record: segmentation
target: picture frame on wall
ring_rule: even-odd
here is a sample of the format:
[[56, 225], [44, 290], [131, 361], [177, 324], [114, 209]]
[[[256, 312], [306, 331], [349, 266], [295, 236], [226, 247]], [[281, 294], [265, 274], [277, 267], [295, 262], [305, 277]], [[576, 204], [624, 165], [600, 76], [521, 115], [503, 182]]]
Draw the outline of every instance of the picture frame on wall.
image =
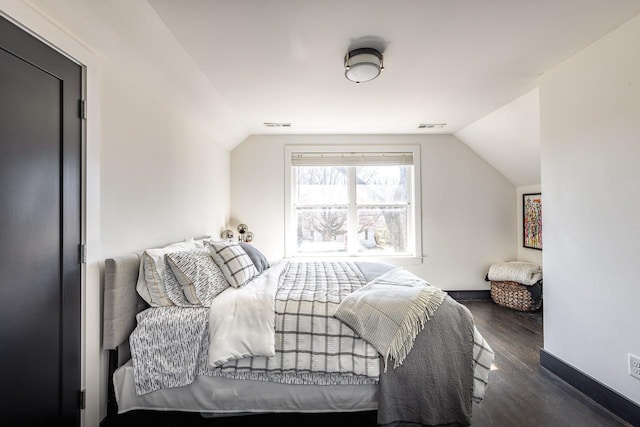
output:
[[528, 193], [523, 195], [522, 210], [523, 208], [523, 247], [539, 250], [542, 250], [542, 202], [541, 193]]

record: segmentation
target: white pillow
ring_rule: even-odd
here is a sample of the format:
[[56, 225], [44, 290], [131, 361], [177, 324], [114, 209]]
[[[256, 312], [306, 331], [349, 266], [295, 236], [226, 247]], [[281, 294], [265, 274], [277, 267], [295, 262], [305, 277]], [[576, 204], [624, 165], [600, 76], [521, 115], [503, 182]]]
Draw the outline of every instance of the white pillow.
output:
[[196, 238], [198, 239], [193, 239], [196, 247], [199, 248], [205, 248], [208, 242], [211, 238], [210, 236], [205, 236], [207, 237]]
[[237, 242], [217, 241], [211, 241], [209, 244], [209, 250], [213, 259], [223, 273], [230, 285], [237, 288], [243, 286], [259, 274], [251, 259], [244, 250]]
[[154, 248], [145, 250], [142, 255], [136, 289], [139, 294], [150, 306], [155, 307], [171, 306], [173, 304], [166, 294], [166, 289], [164, 283], [164, 273], [165, 267], [164, 254], [172, 252], [193, 249], [196, 247], [193, 239], [189, 239], [183, 242], [179, 242], [168, 245], [162, 248]]

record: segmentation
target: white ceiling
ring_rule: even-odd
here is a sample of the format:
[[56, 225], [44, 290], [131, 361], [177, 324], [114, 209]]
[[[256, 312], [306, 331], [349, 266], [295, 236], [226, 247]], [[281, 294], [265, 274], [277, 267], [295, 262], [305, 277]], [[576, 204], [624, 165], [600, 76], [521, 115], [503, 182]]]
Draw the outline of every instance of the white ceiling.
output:
[[[231, 149], [251, 134], [285, 133], [290, 134], [389, 134], [454, 133], [516, 185], [539, 184], [539, 137], [530, 133], [524, 138], [512, 122], [514, 111], [523, 114], [519, 121], [537, 117], [537, 104], [530, 100], [521, 104], [517, 99], [534, 91], [541, 74], [640, 13], [640, 0], [196, 0], [24, 0], [105, 58], [106, 66], [123, 66], [132, 78], [138, 78], [178, 108], [187, 113], [220, 144]], [[375, 80], [357, 85], [344, 78], [343, 59], [348, 49], [368, 46], [384, 51], [385, 72]], [[429, 130], [417, 129], [418, 123], [447, 123], [443, 129]], [[292, 128], [265, 128], [263, 122], [291, 122]], [[539, 123], [522, 122], [523, 129], [539, 128]], [[538, 178], [530, 172], [523, 174], [524, 168], [537, 170]]]
[[[320, 1], [278, 0], [231, 1], [218, 0], [148, 0], [151, 5], [252, 134], [283, 132], [264, 128], [263, 122], [292, 122], [291, 133], [418, 133], [418, 123], [448, 123], [439, 133], [453, 133], [533, 89], [538, 76], [640, 12], [640, 2], [633, 0], [327, 0]], [[343, 58], [349, 47], [365, 47], [369, 41], [384, 48], [385, 72], [377, 79], [357, 86], [344, 78]]]

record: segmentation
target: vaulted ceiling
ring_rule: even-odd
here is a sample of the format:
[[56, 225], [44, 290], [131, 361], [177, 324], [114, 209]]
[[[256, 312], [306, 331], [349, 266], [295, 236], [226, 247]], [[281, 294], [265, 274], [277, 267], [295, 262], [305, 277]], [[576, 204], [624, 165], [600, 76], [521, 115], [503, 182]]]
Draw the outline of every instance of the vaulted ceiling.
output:
[[[539, 134], [531, 130], [537, 127], [537, 83], [539, 76], [639, 13], [640, 0], [325, 0], [321, 1], [287, 0], [106, 0], [30, 0], [35, 5], [92, 46], [122, 56], [124, 47], [136, 53], [186, 92], [197, 95], [198, 111], [219, 122], [217, 138], [231, 149], [250, 134], [286, 133], [291, 134], [383, 134], [454, 133], [516, 185], [539, 184]], [[385, 71], [377, 79], [357, 85], [345, 79], [343, 59], [349, 48], [374, 47], [383, 50]], [[291, 122], [290, 128], [265, 128], [264, 122]], [[419, 123], [445, 123], [444, 128], [418, 129]], [[522, 135], [514, 124], [514, 113], [522, 120]], [[516, 160], [535, 170], [523, 173]], [[192, 83], [177, 78], [181, 71]]]

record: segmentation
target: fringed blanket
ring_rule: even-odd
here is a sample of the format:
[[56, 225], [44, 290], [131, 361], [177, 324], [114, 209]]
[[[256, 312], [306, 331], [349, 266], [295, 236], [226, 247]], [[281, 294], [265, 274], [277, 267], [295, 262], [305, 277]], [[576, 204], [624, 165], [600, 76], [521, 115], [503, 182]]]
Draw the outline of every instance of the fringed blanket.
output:
[[[483, 393], [487, 378], [475, 378], [479, 362], [488, 371], [493, 360], [493, 352], [476, 330], [470, 313], [467, 308], [456, 302], [443, 291], [435, 287], [404, 269], [398, 268], [388, 272], [346, 297], [335, 314], [378, 350], [384, 361], [384, 369], [380, 376], [378, 415], [378, 424], [389, 426], [420, 425], [470, 425], [473, 401], [478, 401], [473, 388], [480, 387]], [[389, 357], [394, 360], [393, 369], [387, 369], [387, 361]]]
[[[471, 314], [467, 308], [447, 296], [427, 324], [415, 339], [414, 347], [401, 366], [381, 374], [379, 384], [378, 425], [391, 426], [436, 426], [452, 425], [463, 426], [471, 424], [474, 387], [474, 329]], [[488, 346], [483, 349], [485, 361], [490, 366], [493, 354]]]
[[416, 337], [441, 303], [446, 295], [443, 291], [430, 285], [405, 269], [397, 268], [388, 272], [347, 296], [336, 310], [335, 317], [346, 323], [368, 342], [374, 346], [382, 356], [384, 361], [384, 370], [386, 373], [388, 357], [394, 360], [394, 368], [402, 364], [411, 348]]

